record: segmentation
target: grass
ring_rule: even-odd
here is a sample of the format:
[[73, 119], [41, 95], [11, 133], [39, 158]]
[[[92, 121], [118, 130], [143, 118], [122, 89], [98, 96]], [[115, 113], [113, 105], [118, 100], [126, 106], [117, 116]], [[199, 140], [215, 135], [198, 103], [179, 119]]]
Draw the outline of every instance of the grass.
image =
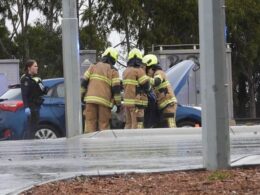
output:
[[222, 181], [228, 179], [232, 178], [231, 177], [231, 174], [227, 172], [221, 171], [215, 171], [209, 175], [208, 178], [209, 181], [215, 181], [219, 180]]

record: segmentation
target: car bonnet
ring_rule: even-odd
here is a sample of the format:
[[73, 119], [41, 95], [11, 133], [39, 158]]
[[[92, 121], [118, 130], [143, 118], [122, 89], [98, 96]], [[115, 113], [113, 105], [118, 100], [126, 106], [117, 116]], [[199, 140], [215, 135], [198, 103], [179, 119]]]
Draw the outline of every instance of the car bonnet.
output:
[[173, 88], [175, 95], [179, 95], [178, 94], [187, 81], [189, 77], [190, 72], [195, 65], [195, 63], [191, 60], [185, 60], [175, 65], [169, 69], [168, 69], [166, 73], [167, 77]]

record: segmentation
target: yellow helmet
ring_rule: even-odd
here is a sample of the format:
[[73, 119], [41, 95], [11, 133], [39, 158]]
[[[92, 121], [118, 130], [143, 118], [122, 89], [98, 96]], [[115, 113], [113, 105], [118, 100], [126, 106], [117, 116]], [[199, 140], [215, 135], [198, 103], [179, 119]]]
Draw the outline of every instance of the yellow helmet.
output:
[[130, 60], [134, 58], [138, 58], [138, 59], [142, 60], [143, 56], [142, 52], [138, 49], [136, 48], [135, 48], [131, 50], [128, 55], [128, 60]]
[[118, 56], [119, 56], [118, 50], [112, 47], [110, 47], [105, 50], [105, 51], [102, 55], [102, 57], [106, 56], [110, 56], [111, 57], [116, 61], [118, 60]]
[[146, 66], [150, 67], [149, 66], [157, 65], [158, 64], [158, 60], [156, 56], [157, 55], [149, 54], [147, 56], [146, 54], [142, 60], [142, 64], [143, 62]]

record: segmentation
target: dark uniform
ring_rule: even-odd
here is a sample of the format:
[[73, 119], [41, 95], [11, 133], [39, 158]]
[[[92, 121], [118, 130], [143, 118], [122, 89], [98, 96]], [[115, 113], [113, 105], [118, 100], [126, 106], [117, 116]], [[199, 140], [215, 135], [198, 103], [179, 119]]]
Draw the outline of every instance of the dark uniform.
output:
[[31, 138], [31, 137], [36, 129], [38, 121], [39, 121], [39, 115], [40, 107], [43, 102], [43, 100], [42, 95], [46, 94], [47, 90], [44, 86], [40, 78], [39, 77], [35, 77], [29, 74], [23, 74], [21, 78], [21, 87], [22, 97], [24, 105], [25, 108], [29, 108], [31, 112], [30, 116], [28, 118], [29, 127], [26, 132], [25, 138]]

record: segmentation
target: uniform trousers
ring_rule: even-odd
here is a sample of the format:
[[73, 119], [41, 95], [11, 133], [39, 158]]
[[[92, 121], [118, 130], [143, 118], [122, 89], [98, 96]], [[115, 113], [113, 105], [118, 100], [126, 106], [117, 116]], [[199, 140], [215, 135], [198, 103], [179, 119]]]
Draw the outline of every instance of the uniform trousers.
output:
[[125, 118], [126, 120], [125, 129], [139, 129], [143, 128], [144, 114], [144, 109], [140, 108], [132, 107], [125, 107]]
[[176, 116], [177, 104], [173, 103], [175, 104], [171, 104], [167, 106], [167, 107], [162, 110], [162, 113], [164, 121], [166, 121], [168, 127], [171, 128], [175, 128], [176, 126]]
[[98, 104], [91, 103], [87, 103], [85, 109], [85, 126], [84, 133], [88, 133], [93, 132], [100, 130], [110, 129], [111, 110], [111, 108]]
[[38, 121], [39, 123], [40, 111], [40, 106], [30, 106], [30, 109], [31, 113], [29, 117], [28, 115], [28, 129], [27, 127], [25, 133], [24, 137], [25, 139], [29, 139], [34, 138], [34, 134], [37, 129]]

